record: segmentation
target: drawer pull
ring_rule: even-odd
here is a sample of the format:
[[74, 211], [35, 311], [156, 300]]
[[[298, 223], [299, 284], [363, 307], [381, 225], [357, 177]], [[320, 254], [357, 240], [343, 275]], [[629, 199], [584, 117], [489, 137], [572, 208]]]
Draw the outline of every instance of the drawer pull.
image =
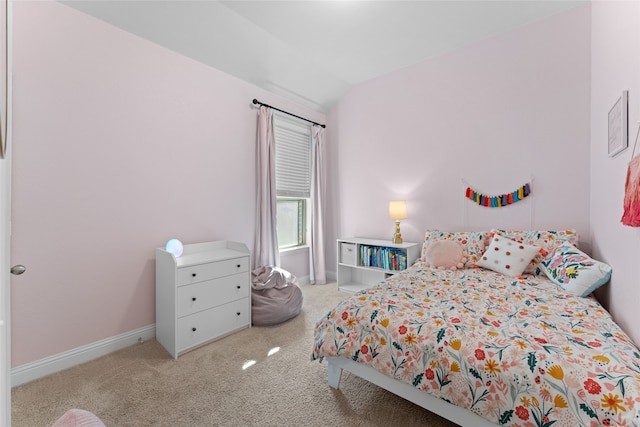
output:
[[195, 326], [194, 328], [193, 326], [192, 331], [195, 332], [196, 330]]
[[242, 266], [239, 264], [237, 264], [237, 268], [240, 268]]
[[192, 277], [196, 277], [196, 273], [192, 273]]
[[237, 285], [237, 289], [241, 289], [241, 285]]
[[238, 312], [236, 313], [238, 317], [239, 316], [241, 315], [241, 312]]
[[196, 297], [192, 297], [192, 301], [194, 301], [195, 302], [197, 298]]

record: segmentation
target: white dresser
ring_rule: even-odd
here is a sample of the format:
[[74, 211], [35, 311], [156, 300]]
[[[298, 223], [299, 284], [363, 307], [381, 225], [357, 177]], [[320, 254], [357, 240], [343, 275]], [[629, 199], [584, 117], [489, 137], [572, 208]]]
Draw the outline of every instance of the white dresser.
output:
[[250, 253], [245, 244], [227, 241], [219, 241], [184, 245], [183, 255], [176, 257], [162, 248], [156, 248], [156, 338], [174, 358], [191, 349], [251, 325]]

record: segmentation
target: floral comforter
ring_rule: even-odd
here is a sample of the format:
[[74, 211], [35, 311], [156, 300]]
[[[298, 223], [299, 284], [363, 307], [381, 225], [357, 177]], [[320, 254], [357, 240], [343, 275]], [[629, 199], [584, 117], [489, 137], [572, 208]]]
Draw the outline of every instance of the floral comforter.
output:
[[316, 323], [312, 360], [321, 359], [326, 356], [341, 356], [372, 366], [381, 372], [458, 406], [466, 408], [498, 425], [519, 426], [640, 426], [640, 352], [596, 300], [561, 293], [553, 283], [537, 277], [511, 278], [485, 269], [471, 269], [452, 271], [430, 269], [419, 263], [373, 288], [361, 292], [343, 301]]

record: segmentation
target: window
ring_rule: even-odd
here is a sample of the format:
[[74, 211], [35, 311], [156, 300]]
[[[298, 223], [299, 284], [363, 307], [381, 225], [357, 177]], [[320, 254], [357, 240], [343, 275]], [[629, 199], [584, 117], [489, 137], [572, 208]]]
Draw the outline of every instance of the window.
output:
[[281, 249], [291, 248], [304, 245], [306, 241], [306, 199], [277, 198], [277, 231], [279, 247]]
[[279, 248], [284, 249], [302, 246], [306, 244], [307, 220], [307, 207], [310, 198], [311, 170], [311, 124], [279, 114], [274, 114], [273, 119], [275, 146], [277, 213], [277, 231]]

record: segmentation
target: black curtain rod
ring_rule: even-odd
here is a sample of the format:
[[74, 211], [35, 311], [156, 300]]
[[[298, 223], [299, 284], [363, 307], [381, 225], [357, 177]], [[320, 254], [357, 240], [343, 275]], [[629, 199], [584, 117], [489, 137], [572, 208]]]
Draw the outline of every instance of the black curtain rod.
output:
[[256, 99], [253, 99], [253, 104], [257, 104], [270, 108], [297, 118], [303, 120], [304, 120], [313, 124], [321, 126], [322, 128], [326, 128], [326, 124], [320, 124], [311, 120], [302, 117], [277, 108], [267, 104], [261, 102]]

